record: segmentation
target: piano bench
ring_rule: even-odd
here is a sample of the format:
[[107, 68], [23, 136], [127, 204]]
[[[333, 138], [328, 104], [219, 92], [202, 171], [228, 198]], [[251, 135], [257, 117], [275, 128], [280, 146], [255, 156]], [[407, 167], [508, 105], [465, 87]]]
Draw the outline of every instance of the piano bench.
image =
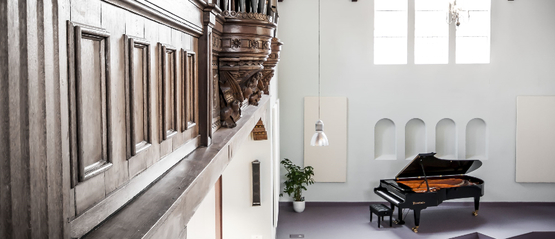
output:
[[380, 221], [384, 219], [382, 218], [385, 216], [389, 216], [390, 227], [392, 227], [392, 215], [393, 211], [387, 206], [383, 204], [373, 204], [369, 206], [370, 214], [370, 223], [372, 220], [372, 213], [376, 214], [378, 217], [378, 229], [380, 226]]

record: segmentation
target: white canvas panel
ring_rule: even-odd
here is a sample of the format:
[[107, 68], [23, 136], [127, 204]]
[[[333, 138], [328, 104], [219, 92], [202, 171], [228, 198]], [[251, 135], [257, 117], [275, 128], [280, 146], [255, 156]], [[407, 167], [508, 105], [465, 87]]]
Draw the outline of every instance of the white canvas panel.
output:
[[555, 182], [555, 174], [552, 172], [555, 167], [555, 96], [517, 96], [517, 121], [516, 144], [516, 182]]

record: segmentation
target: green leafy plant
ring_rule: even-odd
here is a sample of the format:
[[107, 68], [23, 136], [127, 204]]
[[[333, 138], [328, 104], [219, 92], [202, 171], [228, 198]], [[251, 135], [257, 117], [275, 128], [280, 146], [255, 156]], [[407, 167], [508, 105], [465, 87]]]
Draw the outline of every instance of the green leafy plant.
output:
[[287, 179], [284, 183], [285, 185], [283, 192], [280, 196], [283, 196], [283, 193], [287, 193], [288, 195], [293, 197], [295, 201], [304, 201], [304, 197], [302, 197], [302, 191], [307, 190], [306, 186], [315, 183], [312, 177], [314, 174], [312, 166], [307, 166], [303, 168], [291, 162], [289, 159], [286, 158], [280, 162], [288, 172], [285, 175]]

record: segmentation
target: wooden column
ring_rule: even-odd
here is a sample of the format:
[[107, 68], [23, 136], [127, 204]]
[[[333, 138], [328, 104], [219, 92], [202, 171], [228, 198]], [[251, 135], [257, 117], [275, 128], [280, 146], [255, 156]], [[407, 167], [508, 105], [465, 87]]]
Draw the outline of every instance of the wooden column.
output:
[[63, 196], [67, 186], [62, 181], [63, 165], [61, 145], [60, 100], [60, 86], [58, 1], [29, 0], [27, 1], [0, 1], [0, 27], [4, 30], [4, 34], [0, 34], [0, 151], [4, 156], [0, 161], [0, 219], [0, 238], [67, 238], [67, 228], [64, 219], [68, 208], [67, 197]]
[[203, 13], [204, 25], [204, 31], [199, 40], [199, 47], [198, 61], [199, 75], [198, 73], [199, 81], [199, 131], [201, 136], [200, 145], [207, 146], [211, 144], [212, 130], [211, 132], [212, 92], [212, 67], [211, 69], [212, 61], [212, 31], [216, 23], [216, 13], [217, 9], [213, 3], [209, 7], [205, 8]]

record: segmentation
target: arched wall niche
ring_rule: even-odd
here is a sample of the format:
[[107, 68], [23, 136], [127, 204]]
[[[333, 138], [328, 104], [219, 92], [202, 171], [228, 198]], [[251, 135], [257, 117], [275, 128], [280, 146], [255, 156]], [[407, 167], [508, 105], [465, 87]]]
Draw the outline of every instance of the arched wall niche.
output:
[[465, 157], [468, 159], [487, 159], [487, 141], [488, 143], [487, 134], [487, 126], [484, 120], [480, 118], [475, 118], [470, 120], [466, 126], [466, 133], [465, 146], [466, 150]]
[[396, 160], [396, 141], [395, 130], [396, 132], [395, 124], [393, 121], [387, 118], [383, 118], [376, 123], [374, 133], [375, 133], [374, 138], [374, 155], [376, 160]]
[[409, 160], [414, 158], [417, 154], [421, 153], [425, 153], [426, 149], [426, 142], [427, 140], [426, 129], [424, 121], [418, 118], [413, 118], [406, 123], [405, 130], [405, 159]]
[[436, 153], [437, 153], [436, 157], [446, 159], [457, 159], [457, 144], [456, 125], [453, 120], [448, 118], [444, 118], [437, 123], [436, 128]]

